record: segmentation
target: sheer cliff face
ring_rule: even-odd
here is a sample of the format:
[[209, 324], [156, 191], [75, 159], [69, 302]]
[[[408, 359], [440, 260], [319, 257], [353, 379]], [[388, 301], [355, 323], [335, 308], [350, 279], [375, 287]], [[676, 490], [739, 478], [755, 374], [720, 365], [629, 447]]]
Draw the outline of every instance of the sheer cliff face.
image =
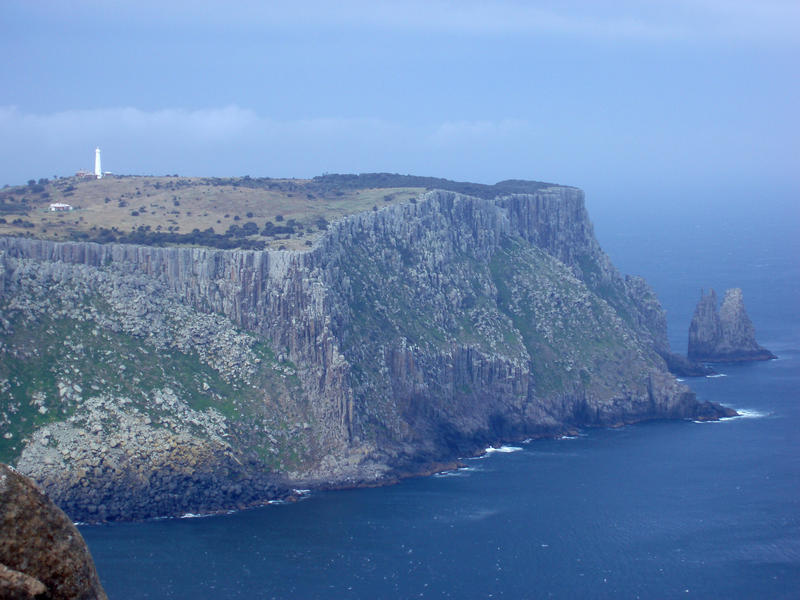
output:
[[[261, 252], [57, 243], [23, 239], [0, 239], [3, 351], [16, 372], [1, 373], [5, 426], [16, 428], [0, 444], [5, 459], [16, 461], [82, 518], [114, 518], [134, 516], [248, 504], [294, 484], [353, 485], [426, 470], [434, 462], [452, 459], [496, 441], [557, 432], [573, 426], [611, 424], [663, 417], [714, 416], [716, 409], [698, 405], [693, 395], [666, 373], [660, 354], [667, 346], [663, 311], [643, 279], [621, 277], [595, 241], [579, 189], [558, 187], [488, 201], [447, 192], [430, 192], [416, 202], [356, 215], [335, 224], [309, 253]], [[144, 449], [136, 439], [151, 440]]]
[[745, 310], [741, 288], [734, 288], [726, 291], [721, 307], [717, 311], [717, 298], [713, 289], [706, 295], [702, 293], [690, 325], [688, 355], [691, 360], [714, 362], [727, 362], [775, 359], [773, 354], [758, 344], [755, 339], [755, 329]]

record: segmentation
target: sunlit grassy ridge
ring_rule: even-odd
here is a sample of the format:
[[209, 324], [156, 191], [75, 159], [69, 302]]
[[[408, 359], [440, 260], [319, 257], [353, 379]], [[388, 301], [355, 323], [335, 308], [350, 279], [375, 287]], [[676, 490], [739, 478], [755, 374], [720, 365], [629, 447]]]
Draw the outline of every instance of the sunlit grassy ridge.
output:
[[[29, 235], [42, 239], [138, 243], [152, 245], [190, 244], [226, 248], [273, 248], [302, 249], [310, 247], [329, 223], [350, 214], [378, 209], [389, 204], [411, 201], [428, 189], [445, 189], [482, 197], [494, 197], [503, 193], [532, 192], [548, 184], [517, 180], [501, 182], [493, 186], [426, 177], [377, 173], [356, 175], [325, 175], [311, 179], [225, 178], [130, 176], [108, 176], [100, 180], [75, 177], [33, 181], [24, 186], [7, 187], [0, 192], [0, 234]], [[50, 211], [51, 203], [68, 203], [74, 210], [62, 212]]]

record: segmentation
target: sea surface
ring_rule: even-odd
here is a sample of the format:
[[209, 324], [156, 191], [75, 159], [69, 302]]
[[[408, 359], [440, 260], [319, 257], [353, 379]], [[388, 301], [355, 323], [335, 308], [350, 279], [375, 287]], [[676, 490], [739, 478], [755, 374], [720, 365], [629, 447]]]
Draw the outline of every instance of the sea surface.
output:
[[793, 207], [778, 215], [726, 214], [724, 219], [676, 218], [654, 229], [641, 225], [644, 214], [600, 212], [595, 221], [598, 239], [622, 272], [641, 274], [653, 285], [667, 309], [673, 349], [685, 352], [687, 326], [701, 287], [741, 287], [760, 342], [780, 357], [765, 363], [719, 366], [720, 377], [686, 379], [699, 398], [735, 407], [743, 416], [712, 423], [658, 421], [615, 429], [587, 429], [575, 437], [505, 446], [480, 458], [465, 459], [466, 468], [381, 488], [308, 494], [302, 501], [224, 515], [81, 527], [109, 596], [113, 599], [326, 598], [689, 598], [800, 598], [800, 237]]

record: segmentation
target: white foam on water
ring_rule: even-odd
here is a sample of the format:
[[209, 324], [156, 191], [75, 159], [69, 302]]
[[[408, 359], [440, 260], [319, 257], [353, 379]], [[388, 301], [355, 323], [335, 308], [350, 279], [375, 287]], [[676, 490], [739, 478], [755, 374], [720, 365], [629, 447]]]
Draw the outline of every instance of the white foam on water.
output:
[[727, 375], [723, 373], [719, 373], [715, 374], [707, 375], [706, 378], [716, 378], [727, 377]]
[[484, 450], [486, 454], [498, 452], [501, 453], [509, 453], [523, 450], [521, 447], [503, 445], [497, 448], [493, 447], [489, 447]]
[[458, 468], [435, 473], [433, 477], [458, 477], [469, 476], [469, 473], [478, 470], [473, 467], [458, 467]]
[[214, 515], [210, 513], [206, 514], [200, 513], [185, 513], [179, 517], [180, 519], [201, 518], [209, 517]]
[[680, 382], [684, 382], [686, 380], [681, 378], [676, 378], [676, 381]]
[[311, 493], [311, 490], [307, 489], [294, 489], [293, 492], [301, 496], [307, 495]]
[[769, 414], [757, 410], [751, 409], [736, 409], [739, 414], [738, 417], [730, 417], [731, 419], [742, 418], [762, 418], [770, 415]]
[[452, 470], [450, 471], [444, 471], [436, 473], [432, 476], [439, 478], [452, 477], [459, 477], [465, 475], [456, 470]]
[[463, 519], [471, 521], [478, 521], [483, 520], [496, 515], [500, 513], [500, 511], [496, 509], [484, 508], [482, 509], [478, 509], [467, 514], [462, 517]]
[[740, 414], [730, 417], [723, 417], [717, 420], [702, 421], [698, 420], [692, 422], [702, 424], [713, 423], [718, 423], [736, 420], [746, 418], [746, 419], [753, 418], [762, 418], [770, 416], [771, 413], [766, 413], [752, 409], [734, 409]]

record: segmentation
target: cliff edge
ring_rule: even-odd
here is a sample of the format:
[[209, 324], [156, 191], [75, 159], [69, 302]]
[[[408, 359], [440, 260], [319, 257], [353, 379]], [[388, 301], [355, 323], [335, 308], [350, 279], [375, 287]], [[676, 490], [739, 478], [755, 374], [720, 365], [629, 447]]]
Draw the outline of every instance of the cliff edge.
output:
[[717, 296], [712, 288], [707, 295], [701, 290], [701, 297], [695, 310], [689, 329], [688, 356], [690, 360], [709, 362], [735, 362], [767, 360], [777, 358], [773, 353], [759, 345], [755, 339], [755, 329], [745, 310], [742, 291], [738, 287], [726, 291], [721, 307], [717, 310]]

